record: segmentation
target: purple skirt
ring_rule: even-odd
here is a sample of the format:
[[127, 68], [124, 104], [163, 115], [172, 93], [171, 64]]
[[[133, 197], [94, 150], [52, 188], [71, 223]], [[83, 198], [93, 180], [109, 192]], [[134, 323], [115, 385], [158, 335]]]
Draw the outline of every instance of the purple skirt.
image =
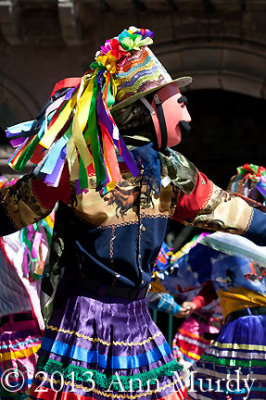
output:
[[229, 322], [223, 326], [216, 341], [207, 350], [200, 360], [193, 365], [192, 372], [190, 376], [191, 384], [188, 392], [191, 399], [203, 400], [208, 399], [225, 400], [238, 400], [242, 399], [253, 400], [266, 399], [266, 315], [250, 315], [237, 318], [236, 320]]
[[110, 298], [100, 299], [83, 292], [83, 296], [75, 294], [71, 296], [55, 310], [49, 321], [43, 338], [31, 393], [32, 399], [55, 400], [61, 399], [65, 400], [142, 399], [146, 400], [151, 399], [181, 400], [187, 398], [186, 390], [177, 363], [173, 358], [171, 350], [163, 335], [151, 319], [146, 298], [134, 301], [124, 299]]

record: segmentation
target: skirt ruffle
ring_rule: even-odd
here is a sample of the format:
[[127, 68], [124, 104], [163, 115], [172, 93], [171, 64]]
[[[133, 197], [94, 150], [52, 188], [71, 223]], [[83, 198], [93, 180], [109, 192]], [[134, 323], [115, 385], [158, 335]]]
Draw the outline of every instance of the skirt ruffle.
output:
[[37, 321], [34, 320], [28, 321], [15, 322], [11, 324], [7, 323], [1, 327], [0, 334], [0, 376], [1, 380], [0, 387], [0, 396], [1, 400], [12, 399], [18, 399], [23, 400], [29, 398], [27, 393], [32, 381], [37, 360], [37, 351], [39, 350], [41, 343], [41, 333]]
[[179, 328], [173, 340], [173, 353], [178, 362], [183, 360], [187, 362], [193, 363], [199, 360], [202, 355], [207, 349], [210, 345], [212, 341], [205, 338], [205, 333], [217, 334], [219, 330], [213, 326], [211, 324], [213, 320], [212, 318], [206, 319], [209, 323], [200, 321], [192, 315], [183, 322]]
[[50, 319], [43, 338], [34, 380], [31, 390], [32, 399], [55, 400], [62, 399], [66, 400], [139, 399], [157, 399], [178, 400], [187, 399], [186, 391], [182, 378], [179, 373], [179, 368], [163, 335], [151, 319], [146, 299], [131, 301], [123, 299], [100, 299], [87, 295], [74, 295], [70, 297], [55, 311]]
[[191, 399], [239, 400], [240, 399], [257, 400], [266, 398], [266, 315], [251, 315], [242, 317], [230, 322], [223, 326], [217, 339], [207, 350], [198, 362], [194, 363], [191, 372], [190, 379], [191, 385], [188, 392]]

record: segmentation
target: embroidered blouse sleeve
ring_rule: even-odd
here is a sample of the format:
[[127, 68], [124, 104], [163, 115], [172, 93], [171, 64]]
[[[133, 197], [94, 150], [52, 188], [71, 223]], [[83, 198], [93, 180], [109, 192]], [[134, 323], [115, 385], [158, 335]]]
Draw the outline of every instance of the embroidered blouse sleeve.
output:
[[176, 209], [172, 218], [184, 224], [191, 224], [197, 227], [204, 229], [234, 233], [243, 235], [258, 244], [262, 245], [266, 245], [266, 215], [261, 211], [250, 206], [250, 200], [240, 197], [237, 195], [223, 190], [217, 186], [202, 173], [198, 171], [196, 184], [192, 192], [188, 196], [181, 192], [178, 198]]
[[169, 314], [173, 315], [177, 314], [180, 310], [181, 306], [177, 303], [172, 295], [168, 293], [162, 293], [150, 292], [148, 295], [149, 306], [153, 309], [157, 310], [158, 311], [163, 311]]
[[62, 174], [62, 177], [58, 187], [52, 187], [47, 185], [41, 180], [29, 175], [25, 176], [19, 180], [14, 186], [2, 189], [0, 193], [0, 222], [0, 236], [4, 236], [19, 230], [25, 226], [32, 224], [47, 216], [53, 209], [57, 201], [61, 200], [68, 204], [70, 203], [72, 192], [68, 172], [66, 167]]

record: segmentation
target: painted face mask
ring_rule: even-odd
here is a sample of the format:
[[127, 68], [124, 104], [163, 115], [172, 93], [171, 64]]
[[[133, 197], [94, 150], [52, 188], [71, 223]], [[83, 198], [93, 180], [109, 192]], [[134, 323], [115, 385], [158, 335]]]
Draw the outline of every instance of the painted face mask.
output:
[[144, 105], [149, 109], [155, 130], [157, 142], [157, 146], [160, 151], [168, 147], [172, 147], [180, 143], [181, 139], [181, 134], [185, 131], [189, 131], [191, 119], [186, 107], [187, 100], [185, 96], [182, 96], [178, 87], [176, 84], [171, 84], [160, 89], [154, 96], [150, 104], [146, 98], [141, 99]]

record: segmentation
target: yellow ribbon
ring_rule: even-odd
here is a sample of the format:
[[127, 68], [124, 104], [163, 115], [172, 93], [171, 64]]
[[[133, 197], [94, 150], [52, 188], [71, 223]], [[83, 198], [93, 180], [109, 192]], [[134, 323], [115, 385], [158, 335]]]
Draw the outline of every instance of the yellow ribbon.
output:
[[43, 147], [48, 148], [46, 149], [50, 148], [59, 132], [62, 130], [66, 123], [69, 119], [72, 113], [76, 103], [77, 98], [77, 94], [76, 92], [68, 102], [54, 123], [48, 130], [44, 135], [40, 143]]
[[78, 156], [74, 142], [74, 141], [73, 137], [71, 137], [67, 144], [67, 157], [68, 167], [71, 179], [71, 180], [75, 180], [79, 178], [79, 169]]
[[95, 78], [95, 74], [93, 77], [89, 76], [89, 81], [87, 76], [83, 76], [79, 90], [77, 94], [77, 101], [75, 109], [73, 111], [74, 114], [72, 126], [72, 135], [67, 145], [67, 157], [70, 174], [72, 179], [78, 179], [78, 155], [76, 149], [78, 150], [79, 154], [83, 161], [85, 167], [88, 167], [92, 162], [92, 158], [87, 146], [87, 144], [84, 138], [83, 132], [86, 126], [88, 120], [88, 116], [90, 111], [91, 101], [93, 93], [93, 82]]
[[1, 354], [0, 355], [0, 362], [15, 359], [13, 360], [26, 358], [36, 353], [40, 348], [40, 343], [39, 345], [33, 346], [27, 349], [24, 349], [16, 351], [9, 352]]

